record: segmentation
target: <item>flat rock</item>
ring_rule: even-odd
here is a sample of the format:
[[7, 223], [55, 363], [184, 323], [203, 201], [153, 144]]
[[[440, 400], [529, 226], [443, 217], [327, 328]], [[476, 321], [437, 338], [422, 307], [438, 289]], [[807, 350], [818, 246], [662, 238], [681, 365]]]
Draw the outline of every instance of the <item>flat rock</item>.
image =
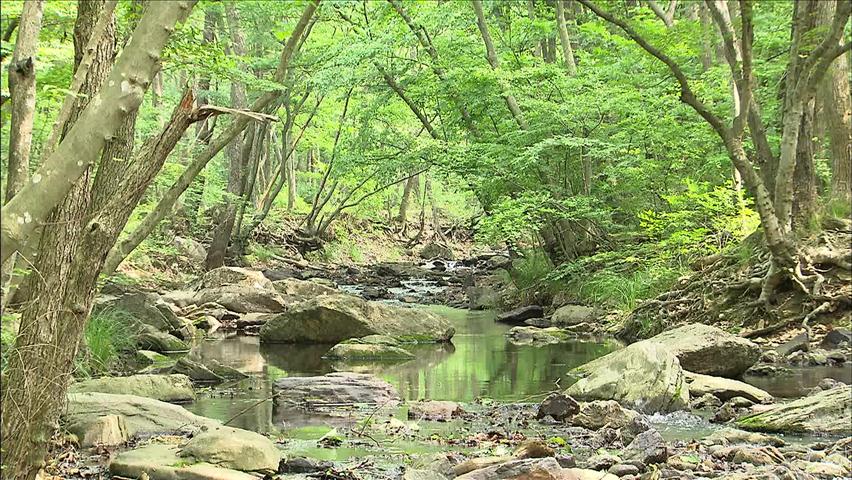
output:
[[532, 305], [528, 306], [523, 306], [507, 312], [500, 313], [495, 317], [496, 321], [505, 323], [516, 324], [522, 324], [525, 320], [543, 317], [544, 313], [543, 307], [536, 305]]
[[323, 357], [338, 360], [364, 360], [387, 361], [403, 361], [415, 358], [413, 354], [408, 351], [396, 346], [380, 344], [375, 344], [355, 342], [344, 342], [336, 345], [329, 350]]
[[201, 463], [187, 465], [185, 459], [178, 456], [178, 447], [174, 445], [156, 444], [151, 444], [140, 448], [119, 453], [110, 463], [109, 468], [111, 475], [129, 478], [142, 478], [146, 476], [151, 480], [258, 480], [255, 476], [241, 471], [219, 467], [211, 464]]
[[512, 343], [523, 345], [546, 345], [566, 342], [571, 338], [569, 334], [563, 330], [557, 327], [540, 328], [533, 326], [514, 326], [505, 334]]
[[689, 390], [683, 371], [677, 358], [666, 347], [656, 342], [647, 340], [638, 342], [599, 358], [574, 369], [572, 373], [583, 377], [566, 390], [566, 394], [580, 400], [613, 400], [644, 413], [670, 412], [687, 408], [689, 400]]
[[410, 308], [369, 301], [350, 295], [336, 294], [316, 297], [306, 302], [292, 307], [286, 312], [270, 319], [260, 330], [261, 341], [265, 343], [338, 343], [344, 340], [378, 334], [391, 336], [406, 341], [431, 342], [441, 342], [448, 341], [456, 331], [445, 318], [422, 308]]
[[117, 446], [122, 444], [129, 440], [126, 423], [124, 417], [112, 414], [99, 417], [85, 427], [79, 440], [81, 447], [106, 446]]
[[234, 285], [247, 287], [257, 289], [274, 290], [273, 284], [262, 272], [238, 267], [224, 266], [209, 271], [204, 274], [201, 284], [202, 288], [210, 288], [221, 287], [227, 285]]
[[273, 282], [274, 289], [286, 298], [293, 299], [308, 299], [316, 296], [340, 293], [340, 291], [335, 288], [312, 281], [289, 278], [280, 280]]
[[416, 420], [447, 421], [464, 413], [463, 409], [458, 403], [450, 401], [444, 401], [427, 400], [423, 401], [409, 403], [408, 418]]
[[565, 305], [556, 309], [551, 318], [551, 324], [555, 326], [570, 326], [593, 321], [598, 315], [597, 311], [593, 308], [582, 305]]
[[70, 385], [69, 393], [99, 392], [104, 393], [133, 395], [150, 398], [167, 402], [187, 402], [195, 400], [195, 393], [189, 378], [185, 375], [174, 374], [170, 375], [134, 375], [126, 377], [105, 377], [80, 381]]
[[741, 418], [736, 421], [737, 426], [745, 430], [753, 431], [787, 433], [818, 433], [834, 435], [852, 435], [852, 424], [849, 420], [852, 416], [852, 386], [844, 385], [783, 404], [777, 405], [763, 412]]
[[480, 468], [456, 477], [458, 480], [507, 480], [511, 479], [524, 480], [561, 480], [566, 478], [562, 469], [554, 458], [543, 458], [512, 460], [483, 468]]
[[209, 429], [196, 435], [180, 450], [180, 457], [189, 457], [198, 462], [204, 462], [231, 469], [246, 471], [274, 471], [278, 469], [281, 453], [272, 441], [266, 437], [257, 433], [232, 427], [218, 426]]
[[286, 303], [284, 298], [272, 288], [263, 288], [241, 285], [224, 285], [205, 288], [196, 293], [194, 300], [198, 305], [210, 302], [216, 302], [232, 312], [243, 313], [280, 313], [286, 309]]
[[400, 399], [398, 393], [392, 385], [372, 375], [346, 372], [336, 372], [320, 376], [306, 377], [287, 377], [277, 380], [273, 385], [273, 394], [276, 395], [275, 401], [276, 405], [300, 405], [305, 403], [332, 404], [338, 405], [357, 404], [391, 405], [399, 403]]
[[740, 376], [760, 359], [760, 347], [749, 340], [729, 333], [716, 327], [700, 324], [688, 324], [659, 334], [648, 340], [662, 344], [668, 348], [678, 359], [682, 368], [688, 371], [708, 375], [735, 378]]
[[740, 381], [719, 377], [705, 375], [689, 372], [685, 372], [687, 382], [689, 386], [690, 395], [696, 398], [706, 394], [711, 394], [722, 401], [726, 401], [735, 397], [744, 397], [756, 403], [768, 403], [773, 401], [773, 397], [768, 393], [756, 387]]

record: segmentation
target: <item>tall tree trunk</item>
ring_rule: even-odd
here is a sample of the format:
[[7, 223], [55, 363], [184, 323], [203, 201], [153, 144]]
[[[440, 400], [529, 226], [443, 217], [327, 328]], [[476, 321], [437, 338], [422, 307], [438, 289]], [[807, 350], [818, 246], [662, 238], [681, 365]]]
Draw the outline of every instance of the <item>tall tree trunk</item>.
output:
[[[226, 254], [237, 209], [235, 201], [240, 195], [244, 169], [241, 152], [242, 148], [242, 140], [238, 134], [228, 146], [227, 151], [229, 162], [229, 171], [226, 194], [207, 254], [204, 268], [211, 270], [224, 265]], [[225, 9], [227, 23], [231, 39], [230, 51], [239, 58], [245, 57], [247, 51], [244, 36], [241, 29], [239, 14], [234, 3], [225, 3]], [[242, 109], [246, 107], [247, 99], [244, 85], [238, 81], [232, 81], [231, 86], [231, 100], [232, 108]]]
[[815, 102], [812, 98], [805, 106], [801, 119], [799, 135], [800, 140], [797, 144], [796, 165], [794, 172], [794, 199], [792, 215], [792, 225], [794, 230], [808, 227], [811, 219], [816, 215], [817, 203], [816, 177], [814, 165], [814, 143], [812, 139], [814, 135], [814, 112]]
[[419, 177], [416, 175], [409, 178], [405, 183], [397, 217], [397, 223], [401, 225], [404, 233], [407, 223], [407, 216], [412, 192], [414, 188], [415, 184], [419, 182]]
[[571, 44], [565, 16], [565, 9], [564, 0], [556, 0], [556, 14], [558, 31], [563, 54], [563, 58], [568, 75], [572, 76], [576, 75], [577, 71], [573, 51]]
[[[287, 209], [290, 213], [294, 210], [297, 193], [297, 182], [296, 173], [297, 157], [294, 150], [295, 146], [292, 142], [292, 130], [287, 130], [284, 140], [285, 156], [283, 160], [286, 166], [287, 188], [288, 195], [287, 198]], [[311, 155], [309, 150], [308, 155]]]
[[[89, 70], [84, 86], [94, 92], [108, 79], [100, 93], [79, 99], [83, 102], [92, 99], [56, 151], [58, 155], [74, 136], [86, 133], [86, 123], [93, 122], [90, 108], [113, 102], [124, 110], [124, 115], [105, 114], [96, 121], [112, 120], [111, 140], [100, 143], [95, 153], [102, 153], [97, 176], [91, 180], [93, 160], [79, 162], [88, 171], [73, 186], [71, 191], [50, 215], [52, 222], [45, 226], [40, 242], [40, 253], [34, 268], [41, 274], [30, 278], [31, 288], [38, 301], [30, 303], [22, 314], [20, 332], [10, 358], [2, 398], [2, 434], [4, 441], [4, 477], [30, 479], [35, 477], [46, 452], [47, 444], [65, 398], [66, 390], [85, 323], [90, 311], [101, 261], [120, 231], [135, 203], [128, 206], [128, 198], [115, 198], [130, 194], [142, 195], [140, 189], [129, 188], [137, 185], [120, 185], [127, 172], [126, 156], [132, 144], [132, 124], [126, 119], [133, 116], [150, 81], [156, 58], [179, 20], [188, 14], [195, 2], [164, 2], [150, 6], [135, 31], [132, 39], [107, 78], [115, 47], [114, 41], [100, 42], [100, 51]], [[104, 4], [99, 0], [79, 3], [75, 39], [75, 47], [85, 46]], [[109, 205], [124, 208], [127, 213], [120, 222], [115, 222], [118, 217]], [[125, 90], [125, 99], [108, 90], [114, 87]], [[81, 141], [95, 143], [91, 135], [84, 135]], [[133, 85], [127, 78], [134, 78], [138, 86]]]
[[7, 181], [4, 202], [8, 202], [23, 186], [29, 177], [29, 168], [36, 98], [36, 84], [35, 71], [39, 32], [42, 24], [43, 0], [31, 0], [24, 3], [12, 60], [9, 65], [9, 85], [12, 105], [11, 112], [11, 124], [9, 138], [9, 153], [7, 167]]
[[[211, 159], [247, 127], [251, 118], [240, 114], [228, 129], [212, 140], [206, 149], [199, 154], [163, 196], [158, 204], [142, 221], [139, 226], [111, 250], [103, 269], [104, 275], [111, 275], [122, 261], [148, 236], [165, 216], [169, 214], [180, 196], [189, 186], [192, 181]], [[307, 4], [293, 32], [282, 50], [277, 69], [273, 77], [274, 82], [281, 83], [285, 80], [290, 60], [302, 35], [310, 22], [320, 1], [316, 0]], [[262, 111], [275, 101], [280, 95], [280, 91], [275, 90], [264, 93], [248, 108], [254, 112]]]
[[[535, 21], [536, 17], [536, 11], [535, 0], [527, 0], [527, 11], [528, 17], [530, 21]], [[533, 52], [534, 57], [542, 57], [542, 47], [541, 40], [537, 39], [535, 42], [535, 46]]]

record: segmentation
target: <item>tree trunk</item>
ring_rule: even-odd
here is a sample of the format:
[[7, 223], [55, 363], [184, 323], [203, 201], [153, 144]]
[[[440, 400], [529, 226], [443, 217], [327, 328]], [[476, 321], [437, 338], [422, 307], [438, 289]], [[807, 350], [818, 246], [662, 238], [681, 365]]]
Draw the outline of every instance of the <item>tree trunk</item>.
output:
[[[287, 199], [287, 211], [290, 212], [294, 211], [297, 192], [297, 186], [296, 171], [297, 157], [294, 151], [295, 145], [291, 143], [292, 133], [288, 130], [283, 140], [284, 142], [285, 154], [284, 159], [287, 184], [287, 190], [288, 194]], [[310, 150], [307, 154], [310, 155]]]
[[24, 3], [12, 60], [9, 66], [9, 84], [11, 100], [11, 124], [9, 138], [9, 154], [7, 166], [7, 181], [4, 202], [8, 202], [23, 186], [29, 177], [29, 168], [36, 98], [36, 88], [35, 67], [39, 33], [41, 28], [43, 9], [43, 0], [31, 0]]
[[[527, 0], [527, 11], [528, 17], [530, 21], [535, 21], [536, 16], [535, 13], [535, 0]], [[533, 57], [542, 57], [542, 50], [541, 43], [540, 39], [536, 39], [534, 48], [533, 53]]]
[[[46, 451], [46, 447], [61, 409], [85, 323], [90, 311], [101, 262], [145, 188], [132, 184], [122, 184], [128, 173], [127, 163], [113, 156], [126, 154], [132, 144], [132, 125], [126, 117], [132, 117], [150, 80], [155, 53], [161, 50], [177, 22], [188, 14], [195, 1], [156, 3], [150, 7], [134, 32], [133, 39], [117, 62], [104, 89], [97, 94], [57, 149], [56, 154], [85, 129], [78, 128], [89, 122], [92, 108], [111, 101], [126, 109], [125, 116], [105, 115], [106, 119], [117, 120], [113, 128], [125, 134], [110, 133], [113, 141], [99, 144], [104, 147], [97, 177], [90, 181], [91, 170], [72, 186], [74, 190], [50, 216], [57, 221], [46, 225], [40, 241], [40, 253], [35, 268], [39, 273], [37, 281], [33, 275], [29, 283], [38, 302], [31, 302], [22, 314], [20, 332], [9, 360], [2, 397], [2, 431], [4, 442], [4, 477], [29, 479], [35, 478]], [[80, 2], [75, 30], [75, 46], [85, 45], [105, 2]], [[100, 42], [101, 51], [89, 72], [85, 85], [95, 90], [103, 83], [115, 47], [114, 42]], [[127, 98], [113, 98], [111, 82], [133, 77], [139, 85], [123, 80]], [[94, 163], [81, 161], [84, 167]], [[83, 140], [94, 141], [90, 135]], [[123, 208], [123, 215], [115, 214]], [[150, 160], [146, 155], [143, 165]]]
[[[247, 127], [250, 121], [249, 117], [240, 114], [233, 122], [231, 126], [212, 141], [204, 151], [200, 153], [168, 190], [154, 209], [146, 216], [135, 230], [111, 250], [103, 269], [103, 275], [111, 275], [122, 261], [148, 236], [165, 216], [169, 214], [180, 196], [188, 187], [192, 181], [211, 159]], [[314, 14], [320, 0], [315, 0], [307, 4], [293, 32], [287, 41], [279, 59], [279, 64], [273, 78], [275, 82], [282, 83], [286, 76], [290, 59], [294, 53], [298, 42]], [[280, 91], [274, 90], [265, 93], [253, 103], [249, 109], [254, 112], [259, 112], [265, 109], [280, 96]]]
[[563, 58], [568, 75], [573, 76], [577, 73], [575, 61], [565, 17], [565, 13], [564, 0], [556, 0], [556, 14], [558, 31], [563, 54]]
[[796, 164], [794, 172], [794, 198], [792, 214], [792, 226], [794, 230], [808, 227], [816, 212], [817, 204], [816, 178], [814, 164], [814, 143], [812, 139], [814, 135], [814, 108], [815, 102], [813, 98], [805, 107], [801, 120], [796, 155]]
[[405, 183], [397, 217], [397, 223], [401, 225], [404, 233], [407, 222], [407, 215], [410, 203], [411, 195], [415, 185], [419, 180], [418, 176], [416, 175], [409, 178]]

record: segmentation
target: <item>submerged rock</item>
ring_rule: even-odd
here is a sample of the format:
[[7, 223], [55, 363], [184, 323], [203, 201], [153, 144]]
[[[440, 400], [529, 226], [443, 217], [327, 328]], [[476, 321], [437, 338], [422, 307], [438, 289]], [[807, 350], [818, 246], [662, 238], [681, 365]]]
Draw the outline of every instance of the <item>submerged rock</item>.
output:
[[513, 343], [523, 345], [546, 345], [565, 342], [571, 338], [569, 334], [557, 327], [540, 328], [533, 326], [517, 326], [510, 329], [506, 334], [509, 340]]
[[69, 389], [69, 393], [99, 392], [103, 393], [133, 395], [150, 398], [167, 402], [187, 402], [195, 400], [195, 393], [189, 378], [185, 375], [175, 374], [171, 375], [135, 375], [124, 377], [105, 377], [80, 381], [73, 384]]
[[738, 427], [747, 430], [754, 431], [788, 433], [817, 433], [837, 435], [852, 435], [852, 424], [849, 420], [852, 416], [852, 386], [844, 385], [787, 403], [778, 405], [766, 411], [752, 415], [747, 416], [736, 421]]
[[448, 341], [456, 331], [445, 318], [424, 309], [403, 307], [368, 301], [350, 295], [336, 294], [317, 297], [309, 301], [291, 308], [285, 313], [275, 316], [264, 325], [260, 332], [261, 341], [267, 343], [337, 343], [344, 340], [378, 334], [392, 336], [406, 341], [437, 342]]
[[774, 398], [768, 393], [758, 388], [740, 381], [688, 372], [684, 372], [689, 386], [690, 395], [695, 398], [700, 397], [706, 394], [711, 394], [722, 401], [726, 401], [735, 397], [743, 397], [757, 403], [770, 403]]
[[666, 347], [651, 341], [642, 341], [606, 355], [574, 369], [573, 373], [584, 377], [568, 388], [565, 393], [580, 400], [613, 400], [644, 413], [669, 412], [687, 408], [689, 399], [689, 388], [686, 382], [684, 373], [677, 359]]
[[400, 399], [394, 387], [388, 383], [372, 375], [343, 372], [326, 374], [322, 376], [304, 377], [287, 377], [277, 380], [273, 385], [273, 392], [276, 405], [296, 405], [313, 403], [319, 405], [327, 404], [344, 406], [354, 404], [392, 405], [399, 403]]
[[184, 445], [180, 452], [180, 457], [189, 457], [198, 462], [205, 462], [232, 469], [244, 471], [277, 471], [281, 457], [281, 453], [272, 441], [266, 437], [257, 433], [232, 427], [221, 426], [209, 429], [195, 436]]
[[329, 350], [322, 358], [345, 360], [366, 360], [389, 361], [403, 361], [415, 358], [415, 356], [406, 350], [392, 345], [376, 344], [352, 342], [347, 341], [336, 345]]
[[716, 327], [700, 324], [688, 324], [654, 336], [648, 340], [659, 343], [667, 347], [678, 359], [682, 368], [691, 372], [708, 375], [735, 378], [741, 375], [760, 359], [760, 349], [758, 345], [746, 339], [729, 333]]

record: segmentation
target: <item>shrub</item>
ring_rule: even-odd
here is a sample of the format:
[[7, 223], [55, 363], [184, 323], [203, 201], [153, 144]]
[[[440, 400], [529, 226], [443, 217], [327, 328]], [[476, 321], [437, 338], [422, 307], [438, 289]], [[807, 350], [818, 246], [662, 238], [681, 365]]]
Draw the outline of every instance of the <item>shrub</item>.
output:
[[121, 353], [131, 350], [133, 346], [133, 337], [129, 327], [128, 313], [117, 310], [106, 310], [90, 316], [86, 326], [84, 336], [84, 347], [78, 357], [77, 362], [77, 370], [85, 376], [89, 376], [106, 373], [114, 369], [118, 365]]

